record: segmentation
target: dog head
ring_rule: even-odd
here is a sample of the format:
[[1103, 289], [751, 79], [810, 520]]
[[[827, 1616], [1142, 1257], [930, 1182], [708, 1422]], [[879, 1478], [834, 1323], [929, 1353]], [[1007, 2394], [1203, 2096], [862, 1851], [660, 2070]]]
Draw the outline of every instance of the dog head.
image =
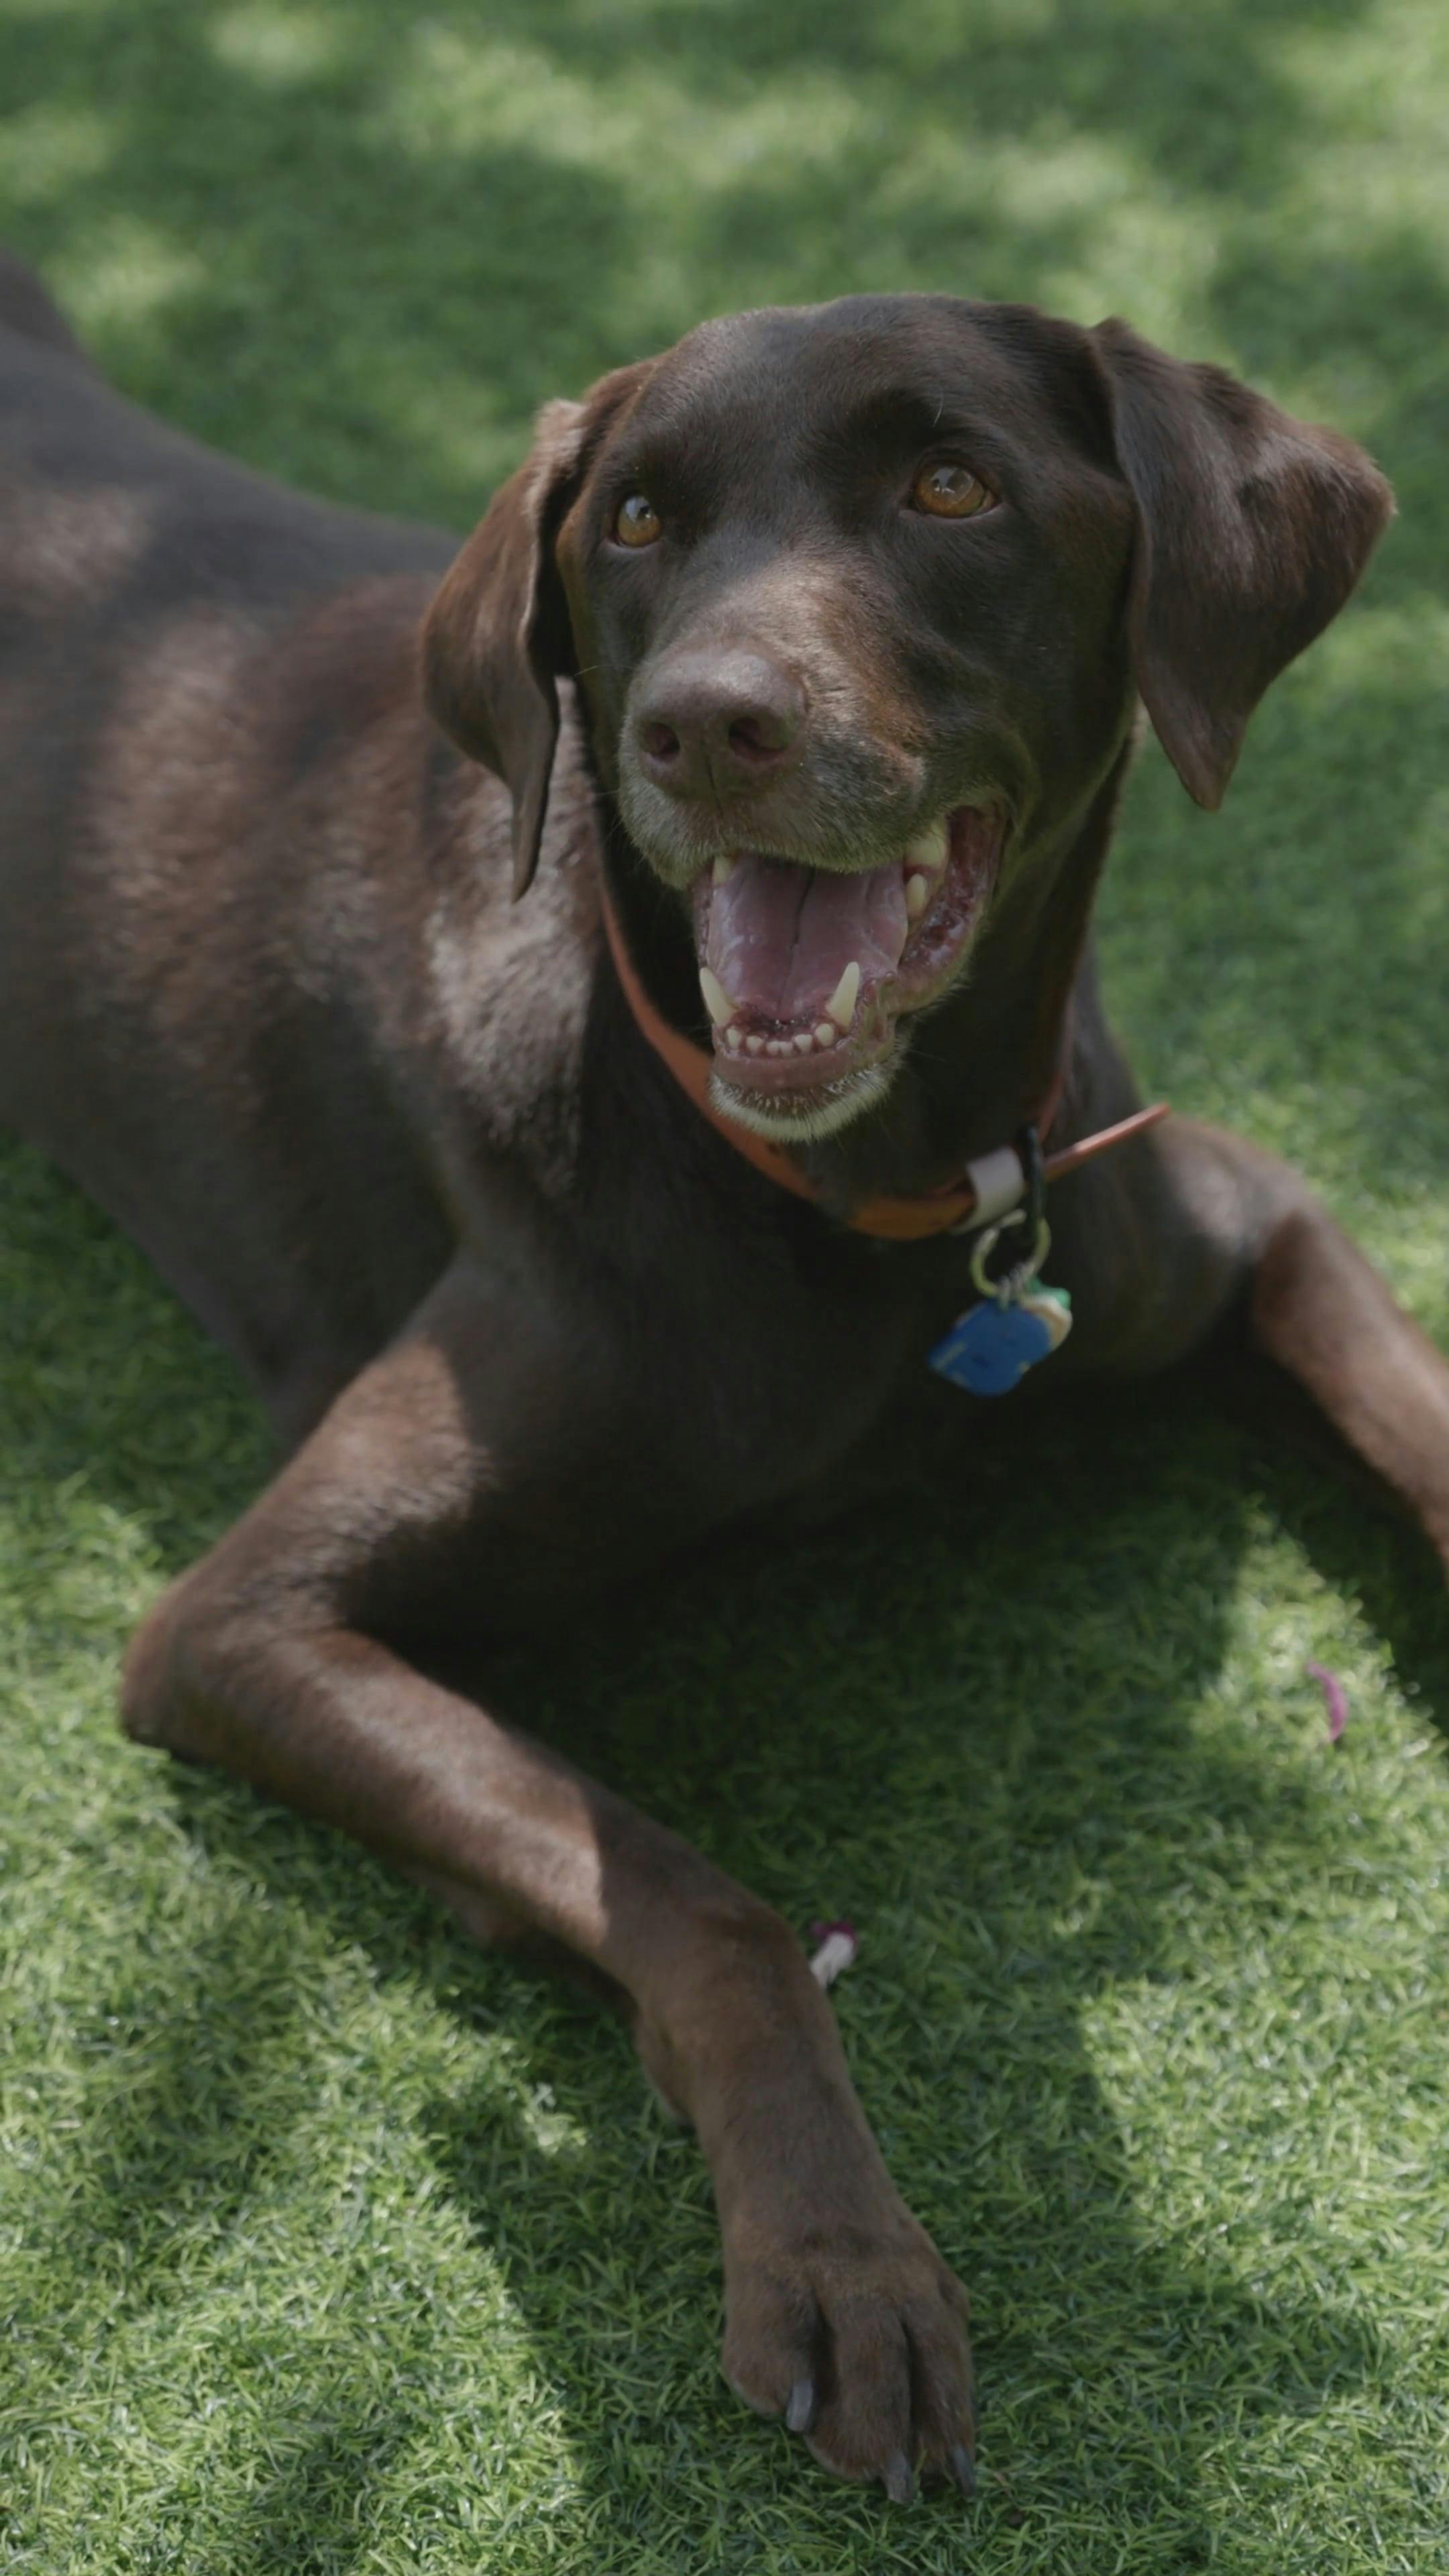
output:
[[1072, 824], [1120, 754], [1139, 695], [1185, 787], [1204, 806], [1220, 803], [1258, 697], [1348, 597], [1392, 508], [1387, 486], [1363, 453], [1332, 433], [1302, 426], [1220, 369], [1177, 363], [1113, 320], [1087, 331], [1021, 307], [905, 295], [707, 322], [664, 356], [609, 375], [581, 403], [546, 406], [531, 457], [498, 496], [439, 591], [423, 637], [429, 701], [437, 721], [513, 791], [517, 889], [535, 868], [558, 722], [557, 679], [579, 683], [601, 773], [637, 853], [690, 914], [713, 1042], [718, 1106], [783, 1140], [831, 1132], [883, 1095], [916, 1018], [958, 985], [1003, 885]]

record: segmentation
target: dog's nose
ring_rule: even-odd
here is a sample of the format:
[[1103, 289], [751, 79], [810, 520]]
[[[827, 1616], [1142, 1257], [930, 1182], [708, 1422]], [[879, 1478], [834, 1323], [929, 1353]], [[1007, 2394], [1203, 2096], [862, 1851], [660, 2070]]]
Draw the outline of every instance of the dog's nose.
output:
[[799, 759], [805, 707], [804, 688], [790, 672], [759, 654], [740, 650], [675, 656], [655, 674], [635, 717], [635, 739], [641, 767], [654, 783], [681, 797], [719, 797], [772, 783]]

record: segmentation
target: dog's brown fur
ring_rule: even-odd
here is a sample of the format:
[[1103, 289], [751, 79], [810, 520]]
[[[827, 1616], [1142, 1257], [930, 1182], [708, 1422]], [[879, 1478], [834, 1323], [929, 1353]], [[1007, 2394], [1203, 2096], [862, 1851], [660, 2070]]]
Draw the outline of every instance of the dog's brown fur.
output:
[[[664, 1829], [417, 1669], [412, 1646], [461, 1622], [476, 1639], [539, 1621], [731, 1524], [816, 1510], [904, 1457], [923, 1422], [972, 1438], [975, 1403], [925, 1376], [923, 1354], [967, 1299], [970, 1244], [871, 1245], [833, 1221], [869, 1192], [920, 1190], [1014, 1133], [1042, 1091], [1072, 988], [1063, 1143], [1134, 1105], [1081, 946], [1140, 696], [1192, 793], [1218, 800], [1260, 691], [1343, 603], [1388, 512], [1385, 485], [1358, 451], [1111, 325], [1089, 334], [1022, 309], [897, 298], [719, 323], [544, 417], [537, 449], [450, 570], [450, 540], [301, 502], [157, 427], [104, 388], [32, 279], [1, 277], [0, 747], [8, 815], [0, 893], [0, 1103], [133, 1233], [244, 1366], [292, 1452], [270, 1490], [150, 1614], [128, 1658], [124, 1721], [139, 1740], [220, 1765], [358, 1836], [437, 1888], [477, 1934], [524, 1927], [564, 1942], [627, 1998], [649, 2073], [696, 2127], [718, 2194], [727, 2284], [726, 2369], [751, 2404], [784, 2414], [830, 2468], [908, 2493], [916, 2463], [970, 2480], [971, 2406], [964, 2296], [894, 2191], [853, 2094], [830, 2011], [784, 1923]], [[1010, 819], [1001, 879], [973, 964], [869, 1115], [803, 1151], [821, 1206], [779, 1192], [697, 1117], [636, 1030], [599, 937], [604, 874], [655, 1003], [705, 1043], [683, 882], [729, 834], [848, 865], [969, 793], [990, 793]], [[1073, 1290], [1077, 1329], [1035, 1388], [1158, 1370], [1245, 1328], [1411, 1507], [1449, 1564], [1449, 1370], [1289, 1169], [1182, 1117], [1055, 1191], [1053, 1276]], [[741, 638], [794, 673], [811, 713], [789, 770], [688, 810], [645, 776], [639, 714], [685, 651], [696, 673]], [[1011, 502], [971, 537], [914, 526], [887, 496], [943, 407], [970, 418], [981, 465]], [[648, 567], [618, 559], [609, 513], [646, 476], [679, 535]]]

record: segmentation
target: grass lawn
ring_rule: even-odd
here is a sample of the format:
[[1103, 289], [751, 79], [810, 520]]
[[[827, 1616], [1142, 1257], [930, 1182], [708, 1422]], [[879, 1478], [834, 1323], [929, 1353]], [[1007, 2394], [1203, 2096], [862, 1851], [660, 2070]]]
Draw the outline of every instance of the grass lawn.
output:
[[[1417, 1546], [1300, 1464], [1272, 1465], [1199, 1407], [1150, 1411], [1076, 1478], [1055, 1424], [1016, 1478], [937, 1520], [854, 1526], [783, 1564], [737, 1559], [509, 1671], [502, 1704], [566, 1741], [792, 1914], [852, 1913], [864, 1950], [838, 2001], [860, 2087], [902, 2188], [974, 2291], [984, 2406], [981, 2500], [892, 2512], [741, 2411], [719, 2380], [715, 2230], [701, 2161], [647, 2101], [624, 2036], [583, 2001], [466, 1945], [425, 1901], [322, 1831], [120, 1743], [111, 1716], [121, 1642], [162, 1578], [209, 1543], [268, 1472], [265, 1437], [236, 1380], [123, 1241], [25, 1150], [0, 1157], [0, 1832], [5, 1870], [0, 2145], [0, 2561], [45, 2576], [503, 2570], [505, 2576], [1026, 2576], [1391, 2576], [1449, 2568], [1449, 1611]], [[0, 0], [0, 229], [40, 264], [119, 383], [197, 434], [326, 493], [467, 525], [525, 444], [532, 407], [731, 305], [907, 285], [1032, 298], [1088, 322], [1111, 310], [1365, 439], [1397, 483], [1402, 511], [1357, 605], [1268, 702], [1222, 817], [1195, 813], [1153, 748], [1142, 761], [1104, 911], [1109, 989], [1146, 1081], [1293, 1154], [1449, 1347], [1449, 605], [1449, 15], [1422, 0], [438, 0], [416, 14], [391, 0]], [[1345, 1677], [1352, 1715], [1333, 1749], [1306, 1657]]]

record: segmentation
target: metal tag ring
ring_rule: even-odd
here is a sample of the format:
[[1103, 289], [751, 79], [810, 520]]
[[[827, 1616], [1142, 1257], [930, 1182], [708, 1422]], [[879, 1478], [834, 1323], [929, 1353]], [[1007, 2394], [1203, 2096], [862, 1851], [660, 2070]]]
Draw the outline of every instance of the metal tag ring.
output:
[[1013, 1215], [986, 1229], [979, 1236], [971, 1264], [971, 1279], [981, 1298], [994, 1297], [1004, 1303], [1018, 1295], [1027, 1281], [1039, 1271], [1049, 1252], [1051, 1240], [1050, 1230], [1044, 1218], [1038, 1223], [1030, 1252], [1020, 1259], [999, 1280], [991, 1277], [986, 1266], [999, 1241], [1009, 1226], [1024, 1222], [1022, 1212], [1017, 1210]]

